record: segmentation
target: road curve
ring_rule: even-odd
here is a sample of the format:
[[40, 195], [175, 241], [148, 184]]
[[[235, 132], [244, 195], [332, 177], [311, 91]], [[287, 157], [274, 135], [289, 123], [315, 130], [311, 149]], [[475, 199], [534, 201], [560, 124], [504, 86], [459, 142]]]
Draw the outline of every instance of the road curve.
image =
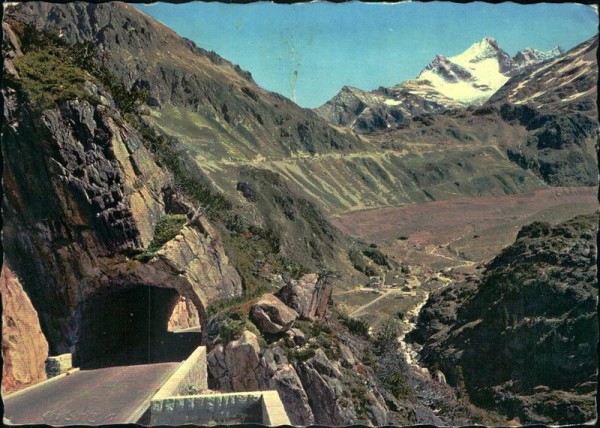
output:
[[115, 424], [136, 422], [131, 420], [151, 398], [157, 390], [179, 365], [179, 362], [110, 367], [92, 370], [85, 370], [74, 372], [67, 376], [41, 384], [28, 390], [13, 396], [4, 397], [5, 417], [13, 424], [84, 425]]

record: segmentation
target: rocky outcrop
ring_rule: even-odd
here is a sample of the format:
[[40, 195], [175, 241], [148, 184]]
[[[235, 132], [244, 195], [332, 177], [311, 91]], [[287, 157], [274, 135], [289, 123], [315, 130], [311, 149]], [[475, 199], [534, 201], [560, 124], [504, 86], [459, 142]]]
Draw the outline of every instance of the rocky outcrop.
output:
[[594, 147], [597, 122], [579, 113], [573, 114], [555, 114], [537, 115], [536, 120], [528, 124], [529, 136], [525, 142], [507, 150], [508, 158], [523, 168], [534, 172], [550, 185], [557, 186], [568, 186], [581, 185], [592, 186], [597, 184], [597, 162]]
[[267, 374], [270, 377], [269, 382], [269, 387], [278, 391], [283, 403], [286, 403], [286, 410], [292, 423], [297, 426], [305, 426], [315, 424], [315, 417], [309, 403], [309, 399], [300, 379], [293, 365], [289, 363], [282, 349], [278, 347], [265, 351], [264, 358]]
[[307, 361], [297, 365], [298, 374], [305, 388], [312, 409], [315, 416], [315, 420], [320, 424], [333, 426], [340, 425], [351, 425], [356, 419], [356, 413], [352, 401], [344, 393], [344, 386], [341, 381], [342, 375], [341, 371], [330, 362], [323, 350], [318, 349], [313, 357]]
[[500, 410], [524, 423], [565, 424], [586, 422], [594, 418], [597, 362], [596, 348], [598, 337], [595, 233], [598, 222], [597, 216], [581, 216], [557, 226], [537, 222], [523, 228], [512, 246], [507, 248], [488, 264], [480, 282], [468, 282], [433, 294], [419, 318], [416, 338], [424, 342], [423, 359], [431, 366], [442, 370], [450, 384], [465, 388], [473, 402], [483, 406]]
[[262, 352], [256, 335], [248, 331], [244, 331], [239, 339], [231, 342], [225, 346], [221, 344], [215, 347], [208, 355], [208, 365], [209, 373], [214, 383], [214, 387], [221, 390], [239, 392], [266, 389], [277, 389], [284, 403], [290, 419], [294, 425], [309, 425], [315, 422], [305, 390], [294, 368], [288, 361], [281, 348], [275, 347]]
[[597, 182], [597, 161], [594, 147], [596, 139], [597, 118], [592, 118], [580, 112], [546, 112], [545, 109], [522, 104], [499, 103], [485, 106], [473, 112], [474, 116], [494, 120], [495, 116], [517, 129], [521, 127], [526, 134], [503, 143], [509, 159], [524, 169], [533, 172], [551, 186], [594, 186]]
[[261, 352], [257, 337], [246, 330], [239, 339], [224, 346], [219, 344], [208, 354], [208, 368], [216, 388], [228, 391], [250, 391], [264, 389], [276, 389], [284, 402], [293, 425], [309, 425], [315, 423], [330, 425], [347, 425], [356, 419], [356, 415], [352, 407], [352, 403], [345, 394], [341, 379], [343, 374], [333, 366], [322, 351], [318, 349], [315, 356], [306, 362], [299, 364], [290, 364], [284, 352], [277, 346]]
[[[195, 216], [191, 205], [181, 202], [174, 204], [172, 198], [186, 199], [174, 194], [172, 176], [157, 164], [139, 133], [122, 118], [111, 96], [91, 77], [76, 89], [86, 95], [79, 98], [66, 96], [53, 107], [39, 110], [29, 98], [28, 88], [20, 85], [18, 76], [14, 76], [2, 91], [5, 103], [3, 145], [4, 170], [3, 235], [7, 260], [39, 315], [41, 326], [50, 346], [50, 354], [74, 353], [75, 359], [86, 353], [80, 349], [83, 332], [95, 331], [87, 315], [97, 312], [90, 302], [103, 302], [107, 309], [103, 321], [118, 320], [120, 295], [137, 287], [150, 287], [173, 290], [170, 297], [160, 302], [157, 318], [162, 323], [163, 315], [172, 310], [179, 295], [187, 298], [197, 309], [201, 323], [205, 323], [205, 306], [213, 299], [233, 296], [241, 292], [241, 280], [225, 254], [218, 233], [204, 216]], [[174, 238], [162, 243], [162, 247], [144, 260], [139, 258], [153, 239], [157, 222], [176, 206], [187, 214], [188, 220]], [[159, 328], [166, 330], [168, 316]], [[88, 343], [97, 342], [90, 336]]]
[[252, 320], [263, 333], [270, 334], [277, 334], [282, 333], [290, 329], [295, 321], [298, 317], [298, 313], [284, 304], [284, 303], [272, 294], [265, 294], [255, 302], [250, 311], [250, 317]]
[[260, 351], [260, 346], [256, 335], [248, 331], [244, 331], [239, 339], [230, 342], [224, 346], [221, 343], [208, 354], [208, 362], [211, 375], [218, 380], [218, 388], [227, 391], [252, 391], [264, 389], [265, 383], [265, 367], [261, 364]]
[[11, 392], [41, 381], [46, 379], [45, 362], [48, 352], [48, 344], [42, 332], [39, 322], [37, 313], [18, 278], [6, 263], [3, 264], [0, 279], [0, 289], [2, 300], [2, 356], [3, 360], [2, 379], [2, 389], [3, 393]]
[[184, 297], [180, 296], [172, 312], [168, 321], [168, 331], [174, 331], [181, 330], [200, 326], [199, 314], [196, 308], [191, 301]]
[[[277, 389], [293, 425], [347, 425], [360, 422], [380, 426], [388, 423], [386, 400], [380, 392], [374, 372], [361, 363], [354, 345], [345, 344], [327, 327], [315, 324], [311, 328], [304, 317], [302, 330], [297, 327], [275, 333], [270, 330], [263, 336], [259, 338], [248, 330], [243, 331], [239, 339], [215, 346], [208, 355], [208, 367], [210, 383], [213, 389], [228, 391], [248, 391], [264, 389]], [[249, 315], [259, 329], [266, 330], [260, 324], [262, 318], [253, 316], [257, 308], [269, 316], [269, 323], [276, 322], [278, 326], [295, 322], [297, 314], [272, 295], [266, 294], [251, 302], [243, 304], [232, 312], [242, 319]], [[298, 283], [311, 284], [304, 292], [308, 292], [304, 302], [309, 303], [315, 289], [315, 283], [325, 283], [326, 275], [305, 275]], [[217, 322], [224, 322], [223, 315], [216, 315], [211, 321], [211, 326]], [[313, 317], [313, 322], [326, 323], [332, 320]], [[318, 332], [323, 327], [328, 333]], [[326, 343], [324, 350], [319, 343]]]
[[296, 310], [300, 316], [306, 319], [323, 319], [326, 313], [328, 305], [330, 301], [333, 288], [331, 283], [328, 277], [324, 275], [319, 276], [316, 274], [306, 274], [297, 280], [289, 279], [285, 284], [278, 292], [277, 296], [290, 307]]

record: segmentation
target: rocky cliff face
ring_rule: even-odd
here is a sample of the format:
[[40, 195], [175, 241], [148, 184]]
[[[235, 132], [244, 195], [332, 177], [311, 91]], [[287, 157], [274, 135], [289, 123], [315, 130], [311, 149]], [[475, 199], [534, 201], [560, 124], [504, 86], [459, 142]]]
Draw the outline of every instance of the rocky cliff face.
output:
[[184, 297], [180, 296], [174, 308], [168, 321], [168, 327], [169, 331], [174, 331], [197, 327], [200, 327], [200, 321], [198, 311], [192, 302], [192, 301]]
[[[353, 133], [335, 129], [313, 112], [299, 107], [287, 99], [259, 88], [247, 73], [212, 52], [203, 51], [132, 6], [118, 3], [93, 4], [75, 3], [64, 5], [34, 2], [7, 8], [7, 15], [13, 19], [34, 25], [38, 29], [57, 32], [67, 42], [92, 41], [98, 49], [98, 60], [129, 87], [147, 90], [149, 94], [148, 102], [139, 112], [138, 119], [149, 128], [173, 142], [173, 155], [195, 181], [224, 195], [233, 205], [221, 217], [231, 217], [223, 228], [234, 228], [231, 239], [224, 237], [225, 245], [252, 247], [240, 235], [261, 235], [244, 229], [260, 230], [269, 236], [268, 250], [253, 251], [247, 248], [243, 251], [227, 248], [236, 267], [245, 276], [258, 276], [255, 271], [269, 268], [268, 251], [312, 271], [324, 264], [330, 264], [333, 268], [353, 272], [343, 253], [335, 248], [344, 245], [342, 236], [327, 220], [307, 192], [291, 183], [277, 172], [261, 167], [265, 159], [285, 159], [291, 156], [311, 160], [317, 153], [346, 152], [366, 147]], [[240, 190], [244, 187], [254, 192], [255, 198], [245, 198]], [[251, 289], [258, 280], [245, 278], [245, 284]]]
[[547, 424], [582, 423], [594, 419], [597, 361], [596, 346], [598, 338], [595, 235], [598, 220], [596, 216], [578, 217], [554, 227], [544, 223], [534, 223], [521, 229], [516, 241], [488, 264], [480, 281], [472, 281], [434, 293], [420, 315], [416, 339], [424, 343], [423, 358], [431, 366], [443, 370], [449, 382], [465, 390], [473, 402], [487, 407], [500, 409], [511, 417], [518, 417], [522, 423], [543, 423]]
[[18, 278], [5, 261], [0, 278], [0, 290], [2, 298], [2, 355], [3, 359], [2, 388], [3, 392], [11, 392], [46, 379], [45, 362], [48, 355], [48, 344], [42, 332], [37, 313]]
[[[182, 196], [173, 191], [170, 174], [157, 165], [139, 133], [124, 121], [111, 96], [89, 75], [73, 83], [72, 90], [82, 95], [77, 97], [68, 93], [57, 97], [54, 104], [43, 108], [35, 101], [36, 88], [25, 78], [30, 72], [31, 46], [13, 46], [19, 42], [15, 37], [9, 61], [14, 70], [2, 91], [5, 103], [2, 146], [4, 162], [3, 230], [5, 258], [37, 311], [52, 354], [75, 352], [76, 357], [94, 356], [82, 349], [83, 343], [93, 343], [97, 338], [83, 336], [96, 332], [88, 315], [96, 310], [90, 302], [100, 302], [110, 309], [105, 318], [118, 324], [120, 307], [110, 305], [136, 286], [171, 290], [159, 312], [170, 313], [180, 295], [189, 299], [199, 312], [201, 323], [205, 323], [205, 306], [212, 300], [241, 293], [241, 280], [229, 263], [218, 234], [206, 218], [198, 215]], [[156, 239], [156, 228], [160, 221], [177, 215], [184, 219], [174, 237], [170, 237], [149, 255], [146, 250]], [[156, 328], [167, 330], [166, 317], [163, 325]], [[50, 58], [57, 53], [59, 49], [48, 53]]]

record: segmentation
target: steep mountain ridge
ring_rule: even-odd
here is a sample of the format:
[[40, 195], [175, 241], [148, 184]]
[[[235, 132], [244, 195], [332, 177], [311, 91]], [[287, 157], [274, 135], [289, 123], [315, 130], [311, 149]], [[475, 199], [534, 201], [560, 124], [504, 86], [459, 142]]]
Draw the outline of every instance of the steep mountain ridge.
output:
[[522, 51], [517, 52], [512, 59], [515, 65], [514, 69], [519, 69], [551, 59], [560, 56], [565, 52], [558, 46], [548, 51], [541, 51], [537, 49], [533, 48], [527, 48]]
[[596, 55], [598, 40], [597, 35], [558, 57], [530, 67], [516, 74], [493, 96], [482, 106], [446, 111], [440, 114], [422, 114], [394, 129], [369, 135], [369, 140], [383, 147], [401, 147], [405, 144], [428, 144], [434, 147], [462, 147], [475, 144], [492, 145], [505, 152], [508, 158], [522, 169], [533, 173], [550, 185], [597, 185], [596, 129], [598, 125], [596, 101], [597, 95], [597, 66]]
[[[226, 195], [248, 213], [239, 213], [251, 222], [260, 224], [281, 209], [275, 200], [268, 204], [248, 202], [237, 190], [238, 183], [255, 180], [242, 177], [246, 167], [258, 168], [279, 174], [308, 200], [317, 204], [330, 215], [353, 209], [363, 209], [442, 198], [507, 193], [544, 187], [541, 182], [489, 149], [475, 148], [471, 164], [478, 173], [469, 178], [464, 176], [465, 171], [452, 165], [440, 155], [434, 153], [430, 162], [419, 154], [428, 147], [418, 145], [416, 150], [401, 150], [381, 156], [373, 155], [373, 151], [390, 148], [383, 145], [374, 145], [333, 129], [312, 113], [302, 109], [286, 110], [287, 101], [261, 90], [239, 76], [235, 68], [223, 59], [217, 66], [211, 61], [218, 57], [200, 50], [192, 56], [189, 42], [178, 41], [170, 29], [164, 37], [159, 37], [162, 26], [130, 7], [118, 8], [118, 3], [92, 6], [86, 9], [76, 3], [65, 6], [30, 4], [25, 8], [10, 12], [41, 28], [61, 30], [69, 40], [87, 39], [94, 28], [100, 28], [100, 36], [96, 43], [110, 49], [111, 55], [104, 61], [115, 71], [124, 76], [136, 75], [131, 68], [137, 63], [151, 68], [144, 76], [148, 84], [136, 83], [150, 91], [151, 100], [156, 99], [160, 106], [147, 109], [143, 118], [160, 133], [175, 138], [180, 155], [187, 154], [186, 164], [195, 163], [194, 169], [206, 176], [206, 183]], [[243, 97], [230, 100], [236, 107], [248, 112], [259, 104], [277, 100], [261, 114], [260, 130], [243, 139], [221, 133], [231, 128], [224, 116], [232, 117], [232, 107], [227, 107], [225, 116], [222, 109], [213, 114], [205, 113], [217, 101], [236, 95], [239, 90]], [[222, 79], [213, 83], [220, 92], [214, 98], [205, 86], [181, 85], [172, 86], [169, 78], [155, 72], [164, 69], [166, 59], [158, 56], [157, 51], [164, 55], [177, 55], [174, 72], [178, 75], [195, 67], [202, 72], [202, 79]], [[441, 105], [406, 92], [406, 99], [412, 99], [416, 106], [409, 116], [423, 110], [434, 111]], [[135, 56], [128, 53], [119, 33], [121, 28], [138, 30], [127, 31], [128, 37], [137, 38], [132, 43]], [[282, 213], [278, 235], [285, 242], [293, 225]], [[389, 120], [404, 121], [404, 114], [393, 105], [385, 105], [390, 113]], [[284, 149], [293, 146], [295, 135], [299, 136], [304, 148], [298, 151]], [[193, 98], [194, 94], [202, 101], [192, 109], [184, 98]], [[294, 122], [298, 117], [314, 116], [314, 122]], [[243, 89], [250, 88], [254, 94], [261, 94], [255, 102]], [[358, 99], [358, 110], [372, 101]], [[83, 21], [83, 30], [73, 26], [72, 21]], [[43, 20], [37, 14], [50, 13], [51, 19]], [[336, 170], [345, 171], [332, 180], [331, 173]], [[272, 129], [267, 122], [271, 120], [281, 124]], [[368, 130], [372, 125], [368, 119], [361, 126]], [[377, 122], [380, 113], [374, 112], [371, 119]], [[302, 239], [308, 243], [315, 240], [307, 235]], [[140, 40], [148, 40], [148, 46], [142, 48]], [[349, 94], [359, 93], [351, 88], [346, 88]], [[185, 79], [201, 82], [192, 75]], [[323, 145], [341, 147], [335, 151]], [[338, 144], [339, 137], [349, 145]], [[268, 131], [270, 135], [266, 137], [260, 133]], [[461, 157], [458, 150], [452, 157]], [[397, 171], [409, 168], [409, 173]], [[454, 102], [447, 97], [443, 102]], [[491, 171], [491, 177], [483, 177]]]
[[437, 55], [415, 79], [406, 81], [389, 88], [382, 88], [369, 92], [354, 88], [345, 87], [333, 98], [315, 111], [336, 125], [348, 127], [360, 133], [372, 133], [402, 124], [412, 117], [425, 113], [437, 113], [470, 105], [483, 103], [507, 82], [511, 76], [528, 67], [545, 61], [562, 53], [559, 48], [545, 52], [529, 48], [519, 52], [513, 57], [500, 48], [494, 38], [484, 38], [458, 55], [448, 58], [443, 55]]
[[249, 74], [213, 52], [208, 52], [151, 18], [132, 5], [114, 2], [96, 4], [92, 3], [74, 2], [65, 5], [37, 2], [28, 2], [6, 8], [5, 14], [40, 30], [55, 32], [70, 42], [91, 40], [97, 45], [99, 58], [115, 76], [122, 80], [127, 88], [136, 87], [148, 91], [149, 114], [146, 119], [152, 123], [156, 120], [171, 123], [183, 114], [192, 114], [195, 120], [194, 138], [183, 142], [194, 144], [194, 150], [213, 154], [216, 159], [239, 156], [244, 158], [289, 156], [294, 153], [313, 153], [327, 151], [343, 151], [361, 147], [362, 143], [351, 134], [332, 129], [313, 112], [299, 107], [286, 98], [258, 87]]
[[598, 69], [596, 53], [598, 48], [598, 35], [576, 46], [562, 55], [518, 73], [514, 76], [497, 92], [487, 101], [487, 105], [502, 103], [524, 104], [544, 112], [581, 112], [595, 120], [597, 115], [596, 101], [597, 97], [597, 89]]

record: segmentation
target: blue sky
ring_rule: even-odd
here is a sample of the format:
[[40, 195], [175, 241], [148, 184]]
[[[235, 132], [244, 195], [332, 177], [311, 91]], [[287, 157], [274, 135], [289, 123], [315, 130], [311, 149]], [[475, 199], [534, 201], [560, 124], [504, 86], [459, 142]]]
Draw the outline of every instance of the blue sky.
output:
[[414, 77], [438, 54], [453, 56], [485, 37], [494, 37], [503, 49], [512, 55], [528, 46], [547, 51], [557, 45], [567, 49], [593, 36], [598, 29], [598, 15], [591, 7], [578, 4], [538, 4], [520, 5], [512, 3], [493, 4], [481, 3], [457, 4], [448, 2], [384, 4], [373, 4], [354, 2], [341, 4], [319, 3], [280, 5], [264, 2], [243, 5], [233, 4], [195, 2], [183, 4], [157, 3], [139, 8], [205, 49], [214, 51], [252, 73], [255, 80], [262, 87], [293, 99], [302, 107], [315, 107], [327, 101], [345, 85], [371, 90], [381, 86], [390, 86]]

